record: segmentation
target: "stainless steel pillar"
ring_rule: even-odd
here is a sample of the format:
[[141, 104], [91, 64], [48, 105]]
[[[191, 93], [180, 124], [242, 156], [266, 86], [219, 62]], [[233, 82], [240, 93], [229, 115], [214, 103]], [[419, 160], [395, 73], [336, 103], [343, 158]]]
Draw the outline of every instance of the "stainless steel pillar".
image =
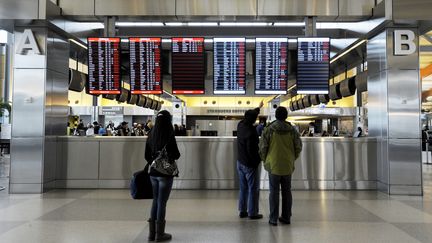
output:
[[[370, 40], [367, 45], [368, 77], [368, 91], [369, 135], [378, 138], [378, 159], [377, 165], [379, 190], [391, 194], [414, 195], [422, 195], [422, 187], [421, 149], [420, 118], [420, 89], [419, 68], [418, 35], [416, 29], [396, 28], [388, 28], [382, 33]], [[410, 48], [414, 51], [395, 56], [395, 36], [395, 30], [405, 30], [412, 31], [415, 37], [411, 43], [416, 46], [404, 45], [403, 49]]]
[[[40, 193], [55, 186], [56, 159], [56, 136], [66, 134], [66, 128], [68, 107], [67, 106], [69, 45], [68, 41], [45, 27], [16, 26], [14, 33], [15, 40], [14, 63], [14, 74], [12, 120], [11, 161], [10, 193]], [[39, 54], [27, 49], [19, 50], [19, 44], [26, 29], [32, 31], [39, 49]]]

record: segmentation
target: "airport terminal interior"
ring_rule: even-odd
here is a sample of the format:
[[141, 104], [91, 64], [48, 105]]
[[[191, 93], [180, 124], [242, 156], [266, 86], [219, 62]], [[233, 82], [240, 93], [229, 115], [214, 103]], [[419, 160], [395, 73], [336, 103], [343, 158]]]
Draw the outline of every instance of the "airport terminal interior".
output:
[[[432, 0], [1, 0], [0, 9], [0, 243], [41, 242], [45, 243], [72, 242], [148, 242], [151, 199], [132, 199], [130, 187], [134, 173], [144, 169], [146, 144], [161, 110], [169, 111], [180, 157], [176, 162], [180, 173], [174, 179], [166, 210], [166, 232], [172, 234], [171, 242], [424, 242], [432, 242], [432, 14]], [[261, 162], [256, 172], [259, 185], [259, 211], [263, 218], [240, 217], [238, 208], [240, 181], [237, 163], [241, 153], [240, 123], [257, 106], [260, 110], [252, 130], [262, 143], [266, 133], [279, 117], [279, 107], [287, 107], [288, 120], [303, 145], [290, 178], [293, 200], [291, 224], [270, 223], [270, 174]]]

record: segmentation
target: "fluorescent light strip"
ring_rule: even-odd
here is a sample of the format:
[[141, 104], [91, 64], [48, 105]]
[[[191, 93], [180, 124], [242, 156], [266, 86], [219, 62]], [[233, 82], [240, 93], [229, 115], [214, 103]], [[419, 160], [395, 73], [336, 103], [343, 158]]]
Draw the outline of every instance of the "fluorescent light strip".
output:
[[245, 42], [245, 38], [213, 38], [214, 42]]
[[338, 55], [329, 62], [332, 63], [339, 59], [340, 58], [348, 53], [352, 50], [356, 48], [367, 41], [365, 38], [364, 40], [363, 40], [359, 42], [355, 45], [350, 48], [342, 53]]
[[[256, 93], [254, 94], [273, 94], [277, 95], [276, 94], [280, 97], [280, 95], [283, 95], [281, 94], [285, 95], [286, 93], [286, 91], [275, 91], [269, 90], [261, 91], [263, 90], [258, 90], [254, 92]], [[277, 96], [276, 98], [278, 98]]]
[[180, 26], [185, 25], [181, 22], [165, 22], [165, 25], [168, 26]]
[[329, 42], [330, 40], [331, 39], [326, 37], [324, 38], [315, 38], [312, 37], [308, 38], [298, 38], [298, 41], [301, 42]]
[[273, 26], [280, 27], [301, 27], [305, 26], [305, 23], [303, 22], [275, 22], [274, 21]]
[[288, 42], [288, 38], [256, 38], [256, 41], [259, 42]]
[[324, 91], [310, 90], [304, 90], [302, 91], [297, 91], [298, 94], [328, 94], [328, 91]]
[[269, 26], [273, 23], [263, 22], [220, 22], [219, 26]]
[[215, 89], [214, 94], [245, 94], [245, 91], [216, 91]]
[[87, 46], [84, 45], [80, 43], [73, 39], [69, 39], [69, 41], [70, 41], [86, 49], [87, 49]]
[[194, 26], [198, 27], [205, 26], [218, 26], [218, 23], [216, 22], [189, 22], [188, 24], [187, 22], [187, 26]]
[[126, 27], [152, 27], [159, 26], [163, 26], [165, 25], [161, 22], [116, 22], [115, 26]]

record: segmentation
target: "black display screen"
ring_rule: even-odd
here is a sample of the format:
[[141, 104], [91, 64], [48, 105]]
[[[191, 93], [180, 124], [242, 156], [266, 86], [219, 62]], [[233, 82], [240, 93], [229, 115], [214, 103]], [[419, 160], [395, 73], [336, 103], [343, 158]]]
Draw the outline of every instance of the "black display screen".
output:
[[330, 38], [298, 38], [298, 55], [297, 78], [297, 93], [302, 94], [328, 94], [329, 88], [329, 71], [330, 49]]
[[162, 94], [163, 90], [162, 89], [161, 64], [161, 38], [129, 38], [130, 62], [130, 84], [132, 94]]
[[213, 82], [214, 86], [214, 94], [246, 94], [246, 59], [245, 61], [246, 45], [245, 38], [213, 38], [214, 50], [214, 61], [213, 65], [214, 71], [214, 78]]
[[88, 73], [87, 92], [94, 95], [105, 94], [121, 94], [121, 80], [120, 57], [120, 38], [88, 38]]
[[288, 53], [288, 38], [256, 38], [256, 49], [255, 72], [256, 76], [255, 85], [255, 94], [287, 94], [288, 61], [287, 55]]
[[172, 38], [172, 86], [174, 94], [205, 94], [205, 79], [204, 46], [204, 38]]

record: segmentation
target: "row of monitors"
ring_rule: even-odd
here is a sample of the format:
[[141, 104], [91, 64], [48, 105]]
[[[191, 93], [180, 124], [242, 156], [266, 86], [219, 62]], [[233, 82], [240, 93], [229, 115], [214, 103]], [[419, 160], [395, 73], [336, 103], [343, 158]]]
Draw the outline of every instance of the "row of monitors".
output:
[[[204, 38], [171, 38], [172, 50], [171, 54], [172, 62], [172, 85], [174, 94], [205, 94], [205, 61]], [[214, 38], [213, 82], [214, 94], [246, 94], [246, 38]], [[255, 94], [287, 94], [288, 66], [288, 38], [256, 38], [255, 83]], [[91, 94], [119, 94], [121, 89], [120, 46], [121, 38], [88, 38], [89, 76], [87, 84], [87, 92]], [[132, 94], [159, 94], [163, 93], [161, 63], [162, 38], [146, 38], [136, 37], [129, 38], [130, 68], [130, 82]], [[328, 93], [330, 38], [298, 38], [297, 92], [302, 93]]]
[[140, 107], [147, 108], [158, 111], [161, 110], [162, 106], [162, 102], [143, 95], [139, 95], [131, 94], [130, 90], [122, 89], [120, 95], [106, 94], [101, 97], [112, 100], [116, 100], [116, 101], [133, 105], [136, 105]]

